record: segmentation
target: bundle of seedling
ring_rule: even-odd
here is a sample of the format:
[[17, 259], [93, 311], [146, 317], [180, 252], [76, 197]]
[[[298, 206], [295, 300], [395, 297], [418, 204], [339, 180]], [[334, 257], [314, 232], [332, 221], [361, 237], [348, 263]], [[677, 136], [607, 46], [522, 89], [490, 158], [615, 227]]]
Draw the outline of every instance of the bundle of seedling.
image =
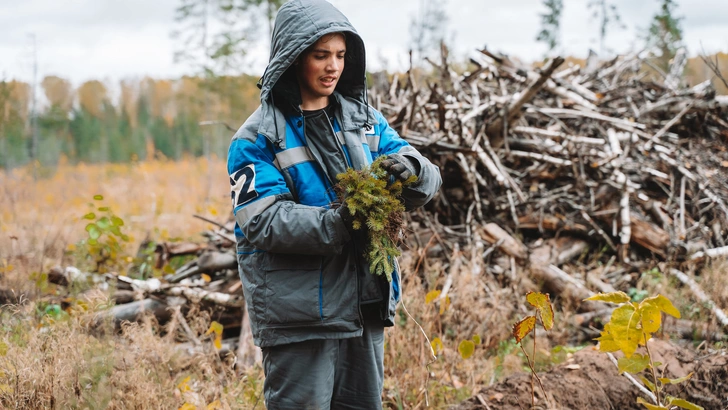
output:
[[385, 275], [391, 283], [394, 267], [394, 259], [401, 254], [398, 248], [402, 238], [403, 228], [403, 213], [405, 209], [400, 197], [403, 187], [416, 181], [416, 175], [405, 181], [391, 178], [381, 165], [386, 156], [381, 156], [369, 166], [359, 170], [349, 169], [344, 173], [336, 175], [339, 182], [337, 189], [342, 206], [346, 206], [348, 211], [352, 218], [352, 229], [366, 233], [368, 244], [366, 252], [369, 261], [371, 274]]

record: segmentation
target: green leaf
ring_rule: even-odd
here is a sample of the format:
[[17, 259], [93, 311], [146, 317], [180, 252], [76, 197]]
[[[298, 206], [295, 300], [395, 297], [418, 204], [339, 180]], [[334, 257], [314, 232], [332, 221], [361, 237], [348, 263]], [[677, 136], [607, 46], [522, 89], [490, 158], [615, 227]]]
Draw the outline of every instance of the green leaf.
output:
[[101, 212], [106, 212], [110, 210], [110, 208], [108, 207], [100, 207], [97, 209]]
[[476, 334], [472, 338], [473, 341], [476, 345], [480, 345], [482, 341], [480, 336]]
[[600, 301], [610, 303], [619, 304], [629, 302], [631, 299], [626, 293], [619, 291], [618, 292], [602, 293], [597, 294], [584, 300], [589, 301]]
[[95, 213], [91, 212], [89, 212], [83, 216], [83, 219], [92, 220], [94, 220], [96, 217]]
[[104, 199], [103, 195], [97, 194], [98, 195], [94, 195], [93, 198], [95, 200], [99, 200], [99, 201]]
[[0, 356], [6, 356], [9, 349], [8, 345], [3, 341], [0, 341]]
[[647, 298], [640, 304], [648, 304], [652, 305], [661, 311], [676, 318], [680, 318], [681, 315], [678, 309], [674, 307], [672, 303], [669, 299], [662, 295], [658, 295], [654, 297]]
[[100, 237], [101, 233], [101, 232], [98, 226], [94, 223], [87, 224], [85, 230], [88, 232], [89, 236], [92, 240], [96, 240]]
[[535, 316], [528, 316], [515, 324], [513, 327], [512, 334], [516, 339], [516, 343], [520, 343], [522, 339], [526, 337], [535, 327], [536, 323], [536, 319]]
[[111, 222], [108, 217], [101, 217], [96, 223], [100, 230], [108, 230], [110, 226], [112, 226]]
[[537, 308], [537, 312], [545, 329], [550, 330], [554, 324], [554, 313], [552, 305], [551, 306], [549, 295], [538, 292], [529, 292], [526, 297], [528, 303]]
[[683, 399], [675, 398], [674, 398], [669, 401], [669, 404], [673, 406], [677, 406], [684, 409], [691, 410], [704, 410], [704, 408], [700, 406], [690, 402]]
[[636, 354], [630, 357], [623, 357], [618, 360], [618, 367], [620, 374], [625, 372], [634, 374], [639, 373], [646, 369], [650, 365], [650, 361], [649, 356], [640, 354]]
[[467, 359], [472, 356], [473, 352], [474, 354], [475, 344], [470, 340], [462, 340], [458, 346], [458, 350], [460, 354], [463, 359]]
[[658, 380], [664, 384], [679, 384], [684, 382], [688, 380], [692, 377], [694, 373], [692, 372], [687, 375], [683, 377], [675, 379], [663, 378], [659, 378]]
[[124, 225], [124, 221], [120, 218], [116, 216], [112, 216], [111, 219], [112, 224], [115, 226], [119, 227]]
[[654, 405], [647, 402], [642, 398], [638, 396], [637, 403], [641, 404], [647, 408], [649, 410], [668, 410], [668, 408], [666, 407]]

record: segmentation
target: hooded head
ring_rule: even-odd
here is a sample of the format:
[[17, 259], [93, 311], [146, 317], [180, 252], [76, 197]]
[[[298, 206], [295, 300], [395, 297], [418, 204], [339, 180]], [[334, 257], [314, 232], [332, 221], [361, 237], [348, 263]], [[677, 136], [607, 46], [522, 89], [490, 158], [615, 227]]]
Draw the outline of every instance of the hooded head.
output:
[[[331, 4], [323, 0], [291, 0], [280, 8], [276, 17], [269, 63], [262, 78], [261, 101], [263, 106], [273, 103], [283, 111], [296, 110], [301, 103], [301, 94], [293, 63], [308, 49], [322, 37], [331, 33], [343, 33], [346, 40], [346, 50], [344, 67], [335, 90], [344, 97], [366, 107], [365, 58], [365, 50], [363, 41], [346, 17]], [[365, 112], [366, 108], [358, 111]]]

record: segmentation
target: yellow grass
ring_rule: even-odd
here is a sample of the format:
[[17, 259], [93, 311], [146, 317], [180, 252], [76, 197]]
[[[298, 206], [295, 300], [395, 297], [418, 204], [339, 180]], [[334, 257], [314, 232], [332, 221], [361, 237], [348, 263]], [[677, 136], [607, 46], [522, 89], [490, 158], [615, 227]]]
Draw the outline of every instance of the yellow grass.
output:
[[127, 245], [129, 253], [134, 254], [139, 243], [148, 235], [153, 239], [164, 240], [177, 237], [194, 238], [210, 225], [195, 218], [192, 214], [199, 214], [224, 222], [230, 213], [229, 186], [224, 160], [214, 159], [208, 164], [205, 159], [187, 159], [179, 162], [165, 161], [140, 162], [129, 164], [60, 165], [51, 175], [34, 180], [30, 168], [17, 169], [0, 175], [0, 268], [14, 258], [15, 268], [26, 272], [43, 271], [62, 261], [64, 251], [87, 235], [84, 229], [87, 222], [81, 217], [91, 210], [88, 204], [93, 202], [93, 196], [99, 194], [104, 196], [103, 204], [110, 207], [125, 222], [124, 231], [131, 239]]

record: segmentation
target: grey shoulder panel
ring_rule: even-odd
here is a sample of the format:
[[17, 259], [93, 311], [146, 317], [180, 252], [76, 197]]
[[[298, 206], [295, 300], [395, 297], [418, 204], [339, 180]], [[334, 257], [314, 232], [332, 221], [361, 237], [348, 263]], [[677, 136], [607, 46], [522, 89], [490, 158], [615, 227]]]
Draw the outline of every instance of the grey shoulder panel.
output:
[[258, 107], [248, 118], [244, 123], [233, 136], [231, 140], [246, 140], [255, 143], [257, 139], [259, 129], [262, 118], [262, 114], [261, 107]]

